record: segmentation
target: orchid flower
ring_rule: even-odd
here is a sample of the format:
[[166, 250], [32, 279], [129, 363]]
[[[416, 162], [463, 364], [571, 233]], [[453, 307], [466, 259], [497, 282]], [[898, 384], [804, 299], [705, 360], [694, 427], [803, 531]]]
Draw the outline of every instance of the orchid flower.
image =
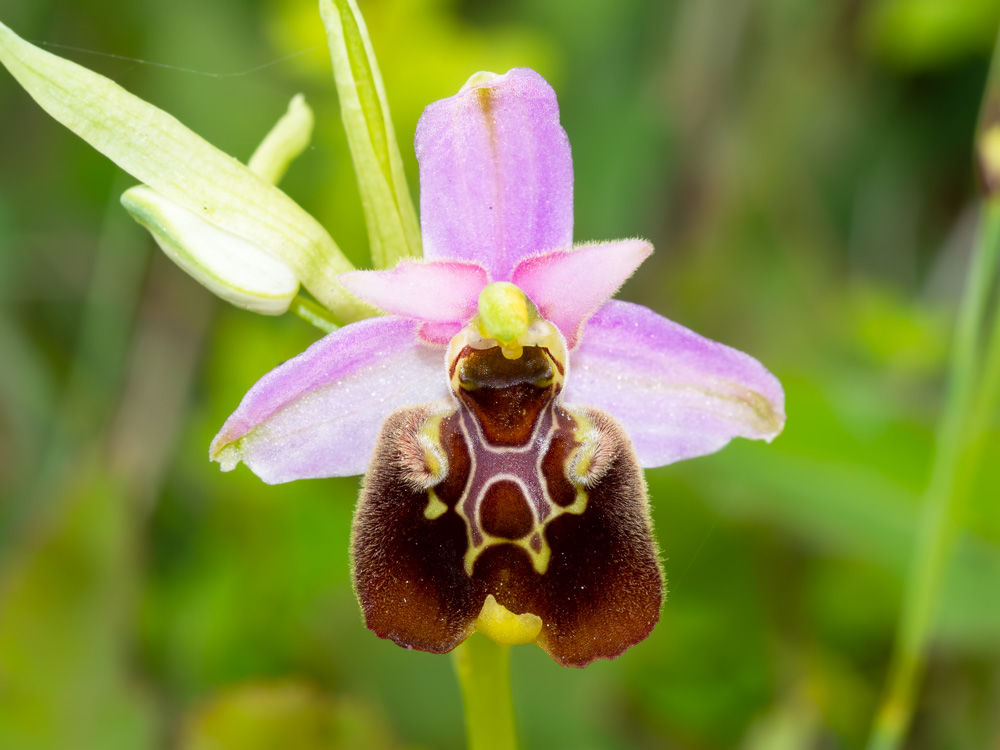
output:
[[211, 456], [229, 471], [241, 461], [269, 484], [304, 478], [366, 474], [352, 530], [353, 582], [369, 629], [403, 646], [437, 653], [449, 651], [478, 629], [501, 643], [536, 642], [561, 664], [580, 667], [598, 658], [613, 658], [648, 635], [659, 618], [664, 580], [652, 532], [643, 469], [714, 452], [737, 436], [771, 441], [784, 427], [784, 396], [778, 380], [751, 356], [704, 338], [639, 305], [609, 299], [653, 249], [643, 240], [573, 245], [573, 163], [553, 90], [536, 71], [516, 68], [503, 75], [476, 73], [457, 95], [427, 106], [416, 131], [424, 261], [403, 259], [393, 270], [345, 272], [339, 280], [357, 297], [387, 314], [341, 327], [264, 377], [248, 393], [212, 443]]

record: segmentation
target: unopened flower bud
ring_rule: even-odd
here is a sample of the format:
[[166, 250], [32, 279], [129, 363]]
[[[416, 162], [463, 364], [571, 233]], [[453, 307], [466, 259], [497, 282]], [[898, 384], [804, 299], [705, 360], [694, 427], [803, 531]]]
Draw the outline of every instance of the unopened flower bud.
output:
[[150, 188], [138, 185], [122, 194], [122, 204], [139, 224], [146, 228], [166, 255], [187, 273], [216, 295], [236, 306], [262, 314], [279, 315], [287, 310], [299, 287], [298, 279], [292, 267], [256, 244], [211, 223], [197, 214], [169, 200]]

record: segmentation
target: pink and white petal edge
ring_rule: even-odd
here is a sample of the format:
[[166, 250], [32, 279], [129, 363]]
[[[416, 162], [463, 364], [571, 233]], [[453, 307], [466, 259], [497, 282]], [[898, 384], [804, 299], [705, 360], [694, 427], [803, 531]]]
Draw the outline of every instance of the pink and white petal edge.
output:
[[649, 468], [715, 452], [736, 436], [770, 441], [782, 431], [785, 419], [783, 390], [777, 379], [755, 359], [744, 353], [700, 336], [638, 304], [610, 300], [586, 324], [580, 346], [571, 356], [564, 401], [602, 409], [620, 421], [631, 438], [642, 466]]
[[223, 471], [230, 471], [241, 461], [268, 484], [275, 484], [298, 479], [363, 474], [367, 469], [381, 425], [389, 414], [404, 406], [450, 398], [443, 366], [443, 352], [423, 346], [416, 336], [417, 322], [391, 316], [364, 320], [331, 333], [298, 356], [278, 366], [254, 385], [211, 444], [210, 458], [220, 463]]
[[405, 260], [389, 271], [358, 271], [341, 274], [339, 278], [350, 291], [363, 300], [388, 313], [431, 322], [465, 322], [475, 315], [479, 293], [489, 280], [486, 268], [471, 262], [442, 260], [425, 262]]
[[621, 286], [652, 252], [652, 246], [644, 240], [623, 240], [607, 243], [580, 244], [569, 250], [555, 250], [523, 259], [513, 271], [511, 281], [523, 290], [539, 309], [542, 316], [556, 324], [564, 335], [571, 350], [577, 346], [583, 325]]

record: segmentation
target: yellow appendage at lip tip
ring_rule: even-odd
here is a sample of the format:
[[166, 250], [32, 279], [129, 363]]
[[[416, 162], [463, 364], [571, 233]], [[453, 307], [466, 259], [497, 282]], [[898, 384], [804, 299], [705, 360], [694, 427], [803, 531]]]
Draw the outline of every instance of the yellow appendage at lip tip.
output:
[[543, 624], [540, 617], [531, 613], [516, 615], [502, 605], [498, 603], [493, 595], [488, 595], [476, 622], [476, 630], [501, 645], [520, 645], [535, 642], [540, 632]]

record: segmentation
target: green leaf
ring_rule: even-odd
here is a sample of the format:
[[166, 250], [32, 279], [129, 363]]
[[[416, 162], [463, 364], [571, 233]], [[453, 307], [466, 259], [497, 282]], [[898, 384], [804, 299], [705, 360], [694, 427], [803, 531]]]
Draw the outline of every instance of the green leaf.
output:
[[323, 304], [346, 322], [371, 316], [375, 312], [348, 293], [337, 278], [340, 273], [354, 269], [322, 226], [285, 194], [234, 159], [202, 139], [171, 116], [131, 94], [113, 82], [78, 65], [32, 46], [0, 23], [0, 60], [35, 100], [56, 119], [132, 175], [169, 200], [226, 231], [247, 240], [290, 264], [303, 285]]
[[248, 169], [274, 185], [279, 183], [290, 163], [304, 151], [310, 143], [314, 121], [313, 113], [302, 94], [298, 94], [291, 100], [286, 114], [282, 116], [255, 151], [248, 163]]
[[343, 120], [357, 176], [369, 237], [373, 262], [376, 268], [388, 268], [404, 257], [421, 255], [419, 224], [410, 195], [382, 81], [365, 23], [354, 0], [320, 0], [320, 11], [326, 27]]

